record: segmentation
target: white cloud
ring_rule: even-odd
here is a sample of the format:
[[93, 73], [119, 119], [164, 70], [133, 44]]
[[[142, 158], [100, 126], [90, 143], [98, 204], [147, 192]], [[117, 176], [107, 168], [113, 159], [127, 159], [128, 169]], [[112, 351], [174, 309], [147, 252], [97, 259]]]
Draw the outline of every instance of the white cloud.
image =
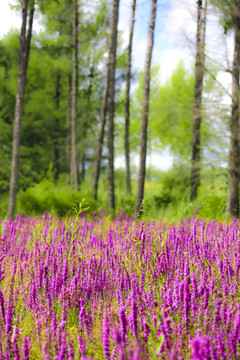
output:
[[20, 29], [21, 25], [21, 17], [16, 11], [16, 10], [10, 8], [10, 5], [14, 5], [15, 3], [14, 1], [10, 0], [2, 0], [1, 2], [0, 21], [0, 37], [2, 37], [8, 33], [11, 28], [18, 29]]
[[161, 82], [165, 82], [171, 75], [180, 61], [183, 60], [185, 65], [189, 68], [191, 67], [193, 59], [192, 58], [189, 53], [185, 50], [180, 48], [175, 48], [177, 49], [168, 49], [165, 51], [161, 60], [160, 67], [160, 78]]
[[[187, 32], [192, 34], [196, 27], [195, 20], [190, 12], [183, 7], [180, 0], [172, 0], [170, 8], [160, 4], [158, 5], [157, 11], [157, 15], [154, 40], [153, 58], [152, 60], [153, 64], [159, 65], [161, 72], [161, 81], [165, 81], [171, 74], [180, 60], [185, 60], [186, 65], [190, 65], [193, 61], [193, 57], [189, 48], [189, 44], [183, 39], [183, 33]], [[144, 3], [138, 3], [136, 10], [136, 18], [134, 30], [133, 47], [133, 52], [132, 56], [133, 60], [133, 69], [143, 70], [144, 66], [147, 44], [147, 37], [150, 12], [150, 6], [143, 2]], [[127, 46], [128, 42], [131, 10], [130, 2], [123, 1], [120, 6], [119, 28], [123, 33], [124, 46]]]
[[[161, 154], [160, 154], [153, 152], [149, 155], [148, 153], [147, 160], [147, 167], [152, 166], [159, 169], [163, 170], [167, 170], [171, 168], [173, 163], [173, 158], [169, 153], [168, 151], [165, 151]], [[118, 168], [125, 168], [125, 157], [123, 156], [118, 156], [115, 160], [115, 167]], [[139, 155], [133, 155], [135, 156], [131, 156], [131, 163], [138, 168], [139, 166]]]
[[[147, 156], [147, 167], [152, 166], [162, 170], [167, 170], [171, 168], [173, 164], [173, 158], [168, 151], [165, 151], [160, 154], [156, 153], [151, 153], [151, 154]], [[139, 157], [138, 159], [138, 166], [139, 164]]]
[[[11, 29], [17, 29], [20, 31], [21, 26], [22, 22], [21, 15], [21, 11], [19, 11], [13, 8], [11, 8], [12, 5], [16, 5], [18, 1], [14, 0], [0, 0], [1, 2], [0, 17], [0, 38], [4, 37]], [[42, 28], [39, 15], [36, 16], [36, 12], [35, 11], [35, 16], [33, 24], [33, 31], [39, 32]]]
[[122, 34], [123, 46], [125, 47], [128, 45], [129, 37], [130, 17], [131, 15], [131, 7], [130, 5], [125, 3], [126, 2], [120, 2], [119, 17], [118, 29], [122, 32]]

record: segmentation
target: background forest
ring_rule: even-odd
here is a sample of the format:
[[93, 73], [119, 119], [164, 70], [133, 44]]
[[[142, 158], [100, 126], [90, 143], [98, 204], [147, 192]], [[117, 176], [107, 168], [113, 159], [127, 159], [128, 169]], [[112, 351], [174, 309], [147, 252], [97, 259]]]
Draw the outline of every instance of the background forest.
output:
[[[240, 36], [239, 4], [233, 1], [199, 1], [195, 5], [196, 41], [193, 45], [195, 60], [190, 67], [181, 60], [168, 79], [161, 80], [161, 68], [152, 62], [149, 81], [147, 85], [147, 65], [151, 65], [151, 43], [149, 43], [144, 68], [144, 58], [142, 64], [142, 71], [137, 71], [131, 63], [134, 46], [131, 42], [131, 37], [134, 32], [136, 7], [142, 6], [142, 1], [129, 1], [128, 8], [132, 14], [129, 26], [129, 41], [126, 47], [123, 34], [118, 28], [118, 11], [119, 1], [95, 0], [87, 3], [75, 0], [30, 0], [19, 1], [12, 9], [22, 15], [23, 23], [19, 42], [19, 31], [12, 30], [0, 40], [0, 217], [13, 215], [8, 208], [9, 197], [17, 195], [16, 205], [12, 209], [13, 213], [38, 214], [48, 211], [61, 216], [71, 215], [75, 206], [82, 206], [84, 198], [90, 213], [101, 208], [110, 212], [123, 211], [130, 216], [140, 210], [143, 197], [143, 214], [150, 218], [168, 217], [177, 218], [192, 215], [196, 209], [201, 216], [208, 218], [224, 217], [227, 209], [229, 215], [238, 216], [239, 208], [238, 182], [239, 154], [238, 134], [239, 104], [239, 66], [236, 60], [239, 56]], [[232, 94], [228, 93], [217, 76], [224, 66], [213, 61], [208, 55], [208, 46], [224, 47], [225, 39], [232, 39], [233, 58], [228, 68], [223, 69], [232, 77]], [[210, 15], [216, 16], [222, 28], [222, 43], [205, 45], [205, 35]], [[160, 2], [152, 0], [149, 31], [149, 39], [158, 36], [150, 22], [161, 16]], [[19, 147], [16, 156], [19, 162], [13, 172], [14, 123], [16, 127], [16, 113], [21, 118], [19, 124]], [[158, 162], [154, 160], [155, 154], [167, 154], [171, 160], [167, 170], [162, 170]], [[21, 58], [24, 62], [22, 72], [26, 77], [22, 84], [23, 94], [21, 111], [17, 108], [21, 73]], [[31, 21], [35, 22], [35, 16], [41, 24], [41, 32], [31, 34]], [[17, 172], [16, 189], [11, 192], [10, 184]], [[144, 133], [147, 150], [144, 154]], [[126, 100], [130, 90], [130, 100]]]

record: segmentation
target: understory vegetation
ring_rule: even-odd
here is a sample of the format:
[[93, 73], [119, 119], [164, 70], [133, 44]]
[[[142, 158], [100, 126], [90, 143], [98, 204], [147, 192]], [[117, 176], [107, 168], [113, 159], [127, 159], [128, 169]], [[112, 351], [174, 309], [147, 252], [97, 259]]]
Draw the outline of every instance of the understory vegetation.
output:
[[[147, 173], [147, 180], [145, 186], [145, 198], [143, 204], [143, 208], [142, 217], [151, 220], [163, 218], [175, 221], [192, 216], [196, 213], [202, 218], [211, 220], [216, 219], [222, 220], [229, 218], [225, 215], [228, 192], [227, 175], [223, 171], [217, 176], [213, 177], [211, 170], [206, 171], [203, 181], [199, 189], [199, 197], [193, 202], [189, 201], [190, 188], [189, 167], [174, 167], [168, 171], [162, 171], [151, 169]], [[98, 201], [93, 200], [91, 183], [87, 180], [82, 182], [80, 191], [74, 192], [71, 188], [70, 184], [66, 185], [67, 181], [65, 177], [56, 184], [52, 176], [25, 190], [20, 191], [17, 198], [17, 213], [28, 215], [40, 215], [44, 212], [48, 212], [61, 217], [69, 216], [73, 215], [76, 204], [81, 203], [83, 199], [88, 204], [87, 217], [102, 208], [104, 212], [109, 212], [109, 217], [114, 218], [117, 212], [123, 212], [129, 216], [134, 214], [137, 186], [137, 181], [132, 181], [133, 190], [132, 195], [126, 196], [124, 189], [125, 185], [125, 178], [123, 170], [119, 169], [116, 172], [116, 211], [108, 211], [108, 187], [106, 173], [102, 178], [99, 185], [99, 192]], [[0, 214], [1, 218], [5, 217], [7, 211], [8, 199], [8, 195], [4, 194], [0, 196], [1, 201]]]

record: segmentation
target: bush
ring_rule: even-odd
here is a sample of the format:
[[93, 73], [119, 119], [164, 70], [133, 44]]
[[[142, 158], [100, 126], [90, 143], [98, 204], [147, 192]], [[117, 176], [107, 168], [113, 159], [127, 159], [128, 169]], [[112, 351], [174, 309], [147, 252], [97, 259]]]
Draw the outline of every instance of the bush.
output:
[[155, 206], [158, 208], [165, 207], [171, 203], [172, 203], [173, 199], [173, 195], [169, 188], [168, 188], [165, 186], [163, 186], [163, 187], [159, 194], [155, 196], [154, 197]]
[[226, 186], [222, 185], [223, 186], [216, 186], [204, 185], [206, 186], [201, 186], [199, 189], [199, 194], [198, 198], [196, 202], [198, 207], [198, 212], [197, 212], [200, 217], [211, 219], [220, 218], [225, 215], [227, 203], [227, 191]]
[[4, 219], [7, 213], [8, 205], [9, 201], [9, 197], [7, 193], [3, 194], [0, 194], [0, 204], [1, 202], [0, 211], [0, 219]]
[[[50, 180], [45, 180], [34, 186], [28, 189], [24, 192], [20, 192], [18, 196], [17, 211], [19, 213], [23, 212], [27, 215], [33, 214], [36, 215], [42, 214], [44, 212], [52, 212], [60, 217], [71, 216], [74, 214], [73, 208], [76, 201], [80, 201], [84, 198], [83, 194], [79, 191], [75, 192], [71, 190], [70, 186], [63, 185], [59, 185], [55, 186]], [[91, 210], [94, 211], [96, 204], [92, 199], [88, 199], [88, 204]]]
[[161, 187], [157, 194], [158, 195], [153, 195], [153, 202], [157, 209], [166, 208], [172, 204], [176, 205], [179, 201], [186, 200], [187, 202], [188, 193], [189, 195], [190, 179], [189, 174], [190, 170], [184, 166], [175, 167], [166, 172], [161, 172], [158, 180], [161, 185]]

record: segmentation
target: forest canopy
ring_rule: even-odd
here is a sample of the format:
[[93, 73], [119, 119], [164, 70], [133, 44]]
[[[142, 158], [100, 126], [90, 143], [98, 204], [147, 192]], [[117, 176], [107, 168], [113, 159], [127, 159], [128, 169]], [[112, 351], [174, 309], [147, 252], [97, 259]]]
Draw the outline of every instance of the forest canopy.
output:
[[[110, 196], [108, 208], [115, 208], [114, 199], [116, 195], [117, 204], [124, 203], [133, 214], [137, 187], [139, 202], [134, 211], [138, 211], [144, 196], [144, 182], [147, 175], [146, 200], [145, 205], [152, 200], [159, 212], [177, 201], [186, 205], [195, 201], [194, 206], [200, 204], [203, 186], [213, 186], [213, 196], [222, 203], [221, 214], [225, 212], [229, 186], [238, 183], [237, 177], [233, 182], [232, 177], [238, 162], [233, 143], [228, 143], [234, 130], [233, 118], [237, 116], [231, 105], [235, 93], [230, 94], [220, 76], [224, 71], [237, 77], [229, 57], [230, 68], [212, 58], [214, 36], [209, 34], [214, 19], [216, 29], [221, 29], [221, 42], [218, 46], [224, 52], [225, 44], [237, 37], [238, 25], [237, 5], [232, 1], [227, 5], [216, 2], [198, 1], [194, 6], [195, 38], [190, 46], [194, 54], [191, 61], [179, 60], [171, 74], [166, 76], [160, 60], [151, 62], [152, 50], [156, 47], [158, 52], [167, 45], [159, 42], [159, 24], [154, 24], [155, 18], [168, 14], [156, 1], [148, 1], [147, 5], [133, 1], [127, 8], [130, 27], [122, 29], [122, 2], [104, 0], [91, 2], [91, 6], [74, 0], [30, 1], [26, 0], [13, 7], [23, 19], [20, 39], [18, 30], [11, 30], [0, 41], [0, 193], [4, 203], [8, 203], [8, 194], [18, 194], [18, 210], [28, 211], [26, 205], [34, 192], [57, 191], [58, 186], [65, 188], [70, 195], [61, 214], [68, 212], [74, 199], [86, 196], [97, 206], [107, 207], [106, 197]], [[136, 66], [135, 52], [137, 46], [135, 32], [144, 32], [139, 11], [149, 10], [148, 20], [149, 28], [145, 27], [145, 38], [152, 39], [152, 44], [148, 43], [141, 67]], [[21, 70], [21, 56], [27, 58], [22, 71], [25, 75], [22, 85], [23, 92], [19, 126], [19, 148], [16, 152], [16, 168], [13, 172], [13, 166], [17, 103]], [[167, 154], [169, 159], [168, 174], [161, 169], [161, 154]], [[30, 211], [49, 210], [57, 207], [50, 200], [48, 206], [32, 206]], [[123, 203], [118, 186], [122, 186], [126, 176], [126, 195]], [[180, 3], [176, 1], [167, 5], [175, 15]], [[39, 31], [31, 33], [31, 21], [41, 23]], [[110, 189], [109, 195], [101, 191], [98, 199], [98, 186]], [[15, 190], [11, 190], [13, 174], [17, 174]], [[238, 210], [232, 211], [228, 201], [228, 214], [237, 215]], [[166, 18], [162, 23], [167, 35], [168, 30]], [[234, 152], [234, 160], [227, 157]], [[151, 163], [157, 154], [159, 160]], [[25, 33], [23, 33], [24, 15], [25, 19]], [[7, 210], [3, 206], [2, 215]], [[148, 195], [149, 186], [153, 189]]]

